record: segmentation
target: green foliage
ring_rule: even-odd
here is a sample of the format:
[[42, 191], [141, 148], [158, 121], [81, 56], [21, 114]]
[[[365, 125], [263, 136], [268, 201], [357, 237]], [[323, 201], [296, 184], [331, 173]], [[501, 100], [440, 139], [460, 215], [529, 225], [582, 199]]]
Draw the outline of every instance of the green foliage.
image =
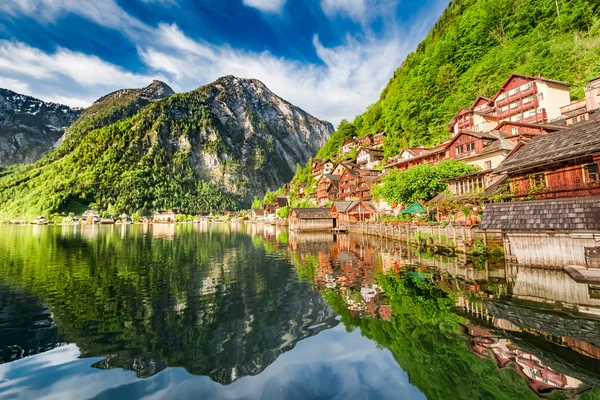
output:
[[[202, 90], [171, 97], [148, 105], [135, 115], [107, 125], [114, 119], [138, 110], [140, 105], [125, 102], [122, 109], [123, 98], [105, 107], [93, 106], [99, 114], [87, 113], [70, 128], [67, 140], [55, 151], [37, 163], [17, 169], [12, 173], [0, 178], [0, 214], [1, 218], [47, 215], [57, 212], [72, 212], [80, 214], [93, 203], [102, 214], [134, 213], [140, 210], [178, 208], [192, 214], [204, 214], [239, 209], [241, 204], [239, 197], [225, 192], [197, 172], [191, 164], [191, 148], [186, 145], [174, 146], [171, 142], [196, 143], [200, 146], [214, 136], [223, 143], [218, 151], [229, 156], [232, 164], [239, 158], [240, 150], [226, 145], [222, 138], [224, 130], [206, 103], [209, 95]], [[174, 115], [171, 110], [178, 110], [182, 115]]]
[[600, 3], [595, 0], [554, 1], [550, 0], [453, 0], [425, 39], [395, 72], [378, 101], [353, 121], [359, 135], [384, 131], [387, 135], [385, 143], [386, 156], [398, 154], [404, 146], [436, 145], [448, 137], [447, 122], [463, 107], [469, 107], [478, 95], [492, 96], [511, 73], [543, 76], [572, 83], [572, 96], [580, 99], [583, 95], [582, 87], [586, 80], [598, 75], [600, 68], [600, 16]]
[[447, 189], [447, 184], [439, 181], [446, 179], [478, 171], [476, 167], [469, 165], [462, 161], [451, 160], [446, 160], [435, 166], [427, 164], [412, 167], [405, 171], [397, 170], [393, 170], [384, 177], [379, 185], [375, 186], [372, 191], [374, 197], [383, 199], [391, 203], [410, 203], [420, 200], [429, 200]]
[[333, 158], [333, 157], [339, 150], [343, 143], [346, 138], [352, 138], [356, 136], [356, 130], [355, 126], [351, 123], [344, 119], [343, 119], [338, 126], [337, 130], [333, 132], [328, 141], [324, 146], [317, 154], [316, 158], [327, 159]]
[[288, 217], [289, 212], [290, 208], [289, 206], [284, 206], [277, 210], [277, 216], [280, 218], [287, 219]]
[[356, 317], [348, 308], [342, 296], [333, 291], [325, 291], [323, 295], [336, 314], [340, 316], [348, 332], [358, 328], [363, 336], [375, 341], [380, 346], [389, 350], [404, 371], [408, 374], [410, 383], [418, 387], [428, 399], [532, 399], [536, 398], [516, 371], [509, 369], [498, 369], [493, 361], [478, 357], [468, 347], [459, 325], [465, 320], [452, 312], [456, 300], [428, 280], [422, 278], [413, 273], [409, 272], [401, 275], [389, 274], [379, 276], [378, 282], [386, 294], [387, 300], [392, 309], [393, 319], [389, 322], [377, 319]]
[[263, 204], [263, 200], [257, 197], [255, 197], [251, 205], [252, 210], [253, 209], [257, 208], [261, 208]]
[[276, 193], [272, 191], [267, 191], [263, 199], [263, 202], [266, 204], [273, 204], [276, 200]]

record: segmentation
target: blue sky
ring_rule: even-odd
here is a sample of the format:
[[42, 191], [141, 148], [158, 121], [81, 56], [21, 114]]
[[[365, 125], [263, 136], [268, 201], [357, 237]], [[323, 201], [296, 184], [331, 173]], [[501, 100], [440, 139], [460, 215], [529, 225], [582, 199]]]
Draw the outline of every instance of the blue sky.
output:
[[447, 0], [101, 0], [5, 0], [0, 2], [0, 87], [73, 106], [86, 106], [102, 95], [121, 88], [146, 86], [153, 79], [165, 80], [176, 92], [188, 91], [228, 74], [262, 80], [274, 92], [316, 116], [337, 124], [342, 118], [352, 118], [376, 100], [393, 72], [425, 36], [447, 4]]

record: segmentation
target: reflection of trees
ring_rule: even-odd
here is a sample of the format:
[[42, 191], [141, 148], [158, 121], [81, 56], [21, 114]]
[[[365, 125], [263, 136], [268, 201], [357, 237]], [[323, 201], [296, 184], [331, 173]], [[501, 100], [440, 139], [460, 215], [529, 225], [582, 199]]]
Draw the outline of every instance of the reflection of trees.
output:
[[338, 324], [332, 312], [319, 295], [308, 286], [297, 282], [293, 270], [279, 258], [267, 255], [263, 246], [255, 246], [250, 236], [213, 231], [203, 234], [197, 234], [183, 225], [170, 240], [145, 235], [134, 226], [123, 240], [117, 229], [114, 233], [101, 232], [92, 242], [75, 233], [70, 235], [51, 228], [36, 238], [25, 230], [10, 232], [0, 238], [0, 275], [5, 284], [23, 289], [43, 299], [50, 306], [60, 334], [79, 345], [83, 357], [110, 355], [108, 359], [95, 365], [100, 368], [120, 367], [135, 370], [138, 376], [149, 376], [164, 368], [163, 361], [169, 366], [183, 366], [191, 373], [205, 375], [225, 384], [242, 376], [258, 373], [275, 360], [279, 354], [292, 348], [297, 341]]
[[430, 399], [519, 399], [536, 398], [513, 369], [498, 369], [491, 361], [482, 359], [473, 354], [469, 349], [459, 327], [459, 323], [465, 321], [451, 311], [455, 303], [444, 292], [427, 281], [422, 281], [408, 275], [400, 275], [387, 274], [380, 276], [379, 283], [385, 291], [393, 314], [390, 322], [379, 319], [363, 318], [356, 317], [348, 310], [342, 297], [332, 291], [325, 292], [324, 296], [337, 314], [342, 316], [341, 321], [350, 329], [360, 328], [362, 334], [390, 350], [401, 367], [408, 373], [411, 384], [416, 386]]

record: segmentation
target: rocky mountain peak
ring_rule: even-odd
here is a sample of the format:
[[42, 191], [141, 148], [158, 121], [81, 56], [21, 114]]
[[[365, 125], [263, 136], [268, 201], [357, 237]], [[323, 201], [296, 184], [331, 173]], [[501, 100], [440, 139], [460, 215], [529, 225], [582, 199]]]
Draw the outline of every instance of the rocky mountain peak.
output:
[[94, 105], [127, 96], [134, 95], [144, 100], [155, 101], [165, 98], [175, 93], [172, 88], [162, 81], [154, 80], [151, 84], [143, 88], [133, 89], [121, 89], [108, 94], [100, 98], [94, 102]]

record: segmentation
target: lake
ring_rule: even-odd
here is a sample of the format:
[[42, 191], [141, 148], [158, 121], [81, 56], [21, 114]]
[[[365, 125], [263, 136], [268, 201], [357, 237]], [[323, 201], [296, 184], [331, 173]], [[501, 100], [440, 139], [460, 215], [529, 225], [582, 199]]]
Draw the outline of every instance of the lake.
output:
[[176, 225], [48, 226], [0, 226], [0, 398], [31, 399], [135, 398], [286, 399], [524, 399], [536, 397], [598, 399], [600, 383], [600, 300], [594, 289], [576, 282], [562, 271], [506, 264], [503, 260], [444, 256], [416, 251], [398, 242], [363, 236], [320, 234], [294, 234], [272, 226], [203, 223]]

